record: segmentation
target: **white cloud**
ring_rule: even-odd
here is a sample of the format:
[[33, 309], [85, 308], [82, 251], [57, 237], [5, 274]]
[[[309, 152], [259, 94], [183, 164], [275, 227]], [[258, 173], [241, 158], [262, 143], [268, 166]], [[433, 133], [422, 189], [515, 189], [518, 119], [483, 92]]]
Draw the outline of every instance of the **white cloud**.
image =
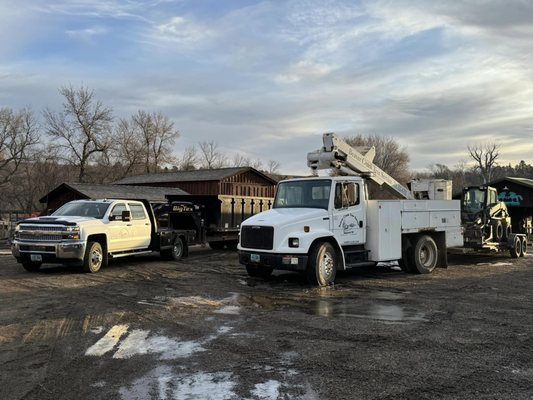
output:
[[169, 21], [155, 26], [154, 32], [152, 34], [152, 38], [155, 40], [174, 44], [182, 48], [189, 48], [193, 46], [198, 46], [202, 44], [201, 42], [210, 38], [212, 34], [210, 30], [207, 26], [195, 23], [191, 20], [181, 16], [174, 16]]
[[66, 34], [70, 37], [82, 41], [91, 43], [97, 37], [105, 34], [109, 32], [108, 28], [96, 26], [94, 27], [76, 30], [66, 30]]
[[[305, 172], [305, 153], [320, 146], [320, 133], [334, 130], [342, 134], [374, 133], [392, 136], [409, 147], [413, 167], [422, 168], [432, 161], [454, 165], [465, 154], [468, 141], [493, 139], [502, 141], [502, 156], [517, 161], [522, 158], [532, 162], [533, 147], [525, 138], [530, 137], [533, 124], [533, 40], [533, 3], [491, 1], [447, 2], [368, 0], [357, 3], [350, 0], [293, 0], [285, 2], [262, 1], [234, 9], [231, 2], [221, 4], [216, 14], [196, 10], [194, 2], [92, 0], [56, 1], [25, 4], [24, 12], [16, 12], [0, 4], [0, 33], [9, 38], [3, 46], [3, 52], [13, 54], [34, 38], [47, 36], [30, 28], [21, 38], [6, 34], [17, 26], [45, 26], [53, 21], [66, 21], [66, 16], [78, 16], [78, 30], [65, 23], [61, 31], [78, 40], [91, 41], [105, 34], [112, 38], [127, 38], [130, 47], [126, 63], [104, 54], [113, 61], [106, 65], [65, 62], [63, 54], [20, 62], [13, 57], [4, 57], [14, 63], [0, 65], [1, 103], [15, 105], [35, 101], [36, 108], [59, 103], [57, 88], [64, 84], [85, 82], [121, 117], [141, 109], [161, 110], [173, 118], [183, 135], [176, 145], [181, 148], [201, 140], [215, 140], [231, 152], [240, 151], [265, 160], [277, 159], [288, 172]], [[107, 25], [96, 17], [127, 20], [125, 24]]]

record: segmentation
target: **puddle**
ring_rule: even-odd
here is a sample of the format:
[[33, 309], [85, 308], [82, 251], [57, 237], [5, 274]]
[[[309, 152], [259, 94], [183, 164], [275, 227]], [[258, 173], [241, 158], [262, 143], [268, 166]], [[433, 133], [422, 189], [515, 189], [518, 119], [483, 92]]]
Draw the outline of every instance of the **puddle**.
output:
[[[236, 305], [234, 306], [227, 305], [215, 312], [225, 314], [235, 314], [233, 307], [243, 307], [258, 308], [268, 311], [291, 308], [318, 316], [333, 318], [355, 318], [370, 319], [387, 323], [401, 323], [424, 322], [428, 321], [424, 312], [409, 309], [397, 304], [387, 304], [387, 302], [396, 302], [405, 298], [406, 292], [379, 291], [363, 292], [357, 297], [345, 297], [343, 292], [337, 293], [321, 291], [312, 296], [278, 297], [261, 294], [243, 294], [235, 293], [224, 301], [228, 303]], [[317, 301], [317, 297], [325, 298]]]
[[[279, 370], [274, 370], [270, 373], [282, 373], [282, 380], [260, 378], [252, 387], [233, 372], [222, 371], [214, 372], [201, 371], [190, 373], [185, 373], [169, 365], [160, 365], [143, 376], [124, 386], [119, 389], [119, 396], [125, 400], [143, 400], [149, 398], [156, 398], [160, 400], [182, 399], [227, 400], [318, 400], [319, 396], [308, 382], [294, 382]], [[255, 365], [251, 368], [264, 375]], [[237, 394], [242, 392], [244, 396]]]
[[423, 322], [428, 322], [425, 312], [410, 310], [400, 305], [392, 304], [359, 304], [352, 302], [343, 302], [317, 301], [309, 312], [321, 316], [331, 318], [355, 318], [375, 320], [386, 323], [400, 323]]
[[151, 398], [156, 394], [158, 399], [162, 400], [171, 399], [200, 399], [211, 400], [234, 399], [238, 398], [234, 390], [236, 383], [233, 378], [231, 373], [225, 372], [208, 373], [202, 372], [191, 374], [177, 374], [168, 366], [160, 366], [144, 377], [134, 381], [131, 386], [120, 388], [119, 393], [122, 399], [135, 400], [137, 399], [141, 400]]

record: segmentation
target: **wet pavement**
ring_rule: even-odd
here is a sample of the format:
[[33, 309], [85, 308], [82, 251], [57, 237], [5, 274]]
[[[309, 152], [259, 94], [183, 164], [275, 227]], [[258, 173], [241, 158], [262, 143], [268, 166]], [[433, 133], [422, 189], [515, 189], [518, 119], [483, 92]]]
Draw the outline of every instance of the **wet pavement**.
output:
[[47, 267], [37, 274], [27, 273], [9, 256], [0, 256], [0, 399], [9, 399], [385, 399], [429, 399], [442, 398], [533, 399], [533, 301], [530, 294], [533, 286], [533, 256], [511, 261], [509, 257], [451, 256], [449, 269], [438, 269], [431, 275], [412, 276], [390, 267], [363, 268], [337, 274], [337, 284], [327, 288], [311, 288], [299, 274], [277, 272], [268, 280], [248, 278], [235, 253], [195, 248], [184, 262], [165, 262], [154, 256], [118, 260], [97, 274], [83, 274], [70, 267]]

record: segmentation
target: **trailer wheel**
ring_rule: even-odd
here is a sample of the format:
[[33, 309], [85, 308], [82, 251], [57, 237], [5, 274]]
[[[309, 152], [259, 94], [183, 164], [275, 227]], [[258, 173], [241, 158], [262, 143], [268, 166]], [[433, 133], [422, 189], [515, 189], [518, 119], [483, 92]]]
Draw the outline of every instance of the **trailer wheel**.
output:
[[527, 241], [526, 237], [523, 237], [521, 243], [521, 257], [524, 257], [527, 253]]
[[23, 267], [26, 271], [31, 272], [37, 272], [40, 268], [42, 264], [42, 262], [23, 261], [22, 264]]
[[101, 244], [98, 242], [89, 242], [86, 249], [83, 261], [83, 271], [85, 272], [94, 273], [98, 272], [101, 268], [104, 260], [104, 256]]
[[510, 249], [510, 254], [512, 258], [519, 258], [522, 252], [522, 241], [520, 237], [519, 236], [515, 236], [514, 238], [513, 245]]
[[327, 242], [315, 244], [312, 249], [310, 255], [306, 273], [308, 280], [312, 285], [325, 286], [333, 284], [336, 276], [337, 268], [337, 254], [333, 246]]
[[185, 246], [183, 241], [181, 237], [177, 236], [174, 242], [172, 247], [171, 252], [172, 259], [178, 261], [182, 259], [185, 252]]
[[423, 235], [418, 238], [415, 245], [409, 249], [409, 254], [408, 259], [412, 269], [410, 272], [422, 274], [427, 274], [432, 272], [436, 266], [438, 258], [438, 249], [434, 240], [429, 235]]
[[254, 277], [265, 278], [269, 277], [272, 273], [273, 272], [273, 268], [268, 267], [264, 267], [250, 264], [246, 264], [246, 269], [249, 276]]

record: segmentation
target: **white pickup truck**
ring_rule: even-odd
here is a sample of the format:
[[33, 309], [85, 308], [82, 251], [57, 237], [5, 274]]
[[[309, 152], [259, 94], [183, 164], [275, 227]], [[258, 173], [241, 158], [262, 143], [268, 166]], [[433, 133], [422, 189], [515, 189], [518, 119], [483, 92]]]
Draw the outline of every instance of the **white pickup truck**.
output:
[[[178, 259], [187, 254], [187, 245], [196, 242], [202, 234], [198, 229], [181, 229], [171, 226], [159, 229], [151, 204], [147, 200], [105, 199], [101, 200], [77, 200], [65, 204], [51, 215], [23, 220], [17, 223], [12, 244], [12, 254], [27, 271], [37, 271], [43, 263], [72, 263], [81, 265], [86, 272], [98, 272], [102, 267], [107, 265], [108, 259], [137, 254], [159, 251], [164, 258]], [[193, 214], [193, 205], [185, 204], [178, 208]]]

